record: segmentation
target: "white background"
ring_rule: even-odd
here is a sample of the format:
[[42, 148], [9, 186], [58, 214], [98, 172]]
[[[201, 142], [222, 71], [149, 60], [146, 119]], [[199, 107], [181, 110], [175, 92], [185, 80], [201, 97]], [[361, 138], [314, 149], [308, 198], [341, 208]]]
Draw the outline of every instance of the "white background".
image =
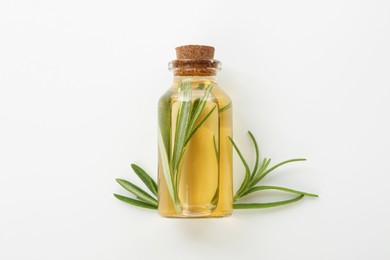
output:
[[[390, 259], [389, 191], [390, 102], [390, 1], [357, 1], [353, 0], [303, 1], [87, 1], [0, 1], [0, 259], [245, 259]], [[273, 163], [296, 157], [307, 157], [309, 161], [285, 166], [271, 175], [265, 182], [321, 194], [319, 199], [304, 199], [298, 203], [276, 209], [245, 211], [235, 211], [231, 218], [204, 220], [176, 220], [160, 218], [156, 212], [133, 207], [116, 200], [111, 193], [128, 194], [113, 180], [118, 177], [140, 184], [130, 167], [130, 163], [138, 163], [156, 177], [157, 100], [168, 88], [172, 80], [166, 63], [174, 58], [174, 47], [185, 44], [208, 44], [216, 47], [216, 58], [223, 62], [223, 69], [219, 75], [220, 83], [233, 100], [235, 139], [247, 157], [252, 158], [253, 152], [246, 131], [251, 130], [260, 142], [263, 156], [273, 157]], [[235, 184], [241, 180], [243, 169], [235, 158]], [[260, 193], [252, 200], [261, 201], [278, 197], [265, 197]]]

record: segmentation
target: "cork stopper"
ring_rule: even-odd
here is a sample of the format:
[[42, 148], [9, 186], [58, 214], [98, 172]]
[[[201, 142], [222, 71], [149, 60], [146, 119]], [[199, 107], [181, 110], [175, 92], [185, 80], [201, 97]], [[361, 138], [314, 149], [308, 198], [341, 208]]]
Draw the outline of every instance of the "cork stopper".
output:
[[215, 48], [211, 46], [197, 45], [186, 45], [184, 46], [176, 47], [176, 53], [177, 59], [212, 59], [214, 58], [214, 54]]
[[176, 53], [177, 59], [169, 63], [170, 70], [173, 70], [175, 76], [211, 76], [216, 75], [216, 71], [220, 69], [221, 63], [214, 59], [215, 48], [211, 46], [199, 45], [184, 45], [176, 48]]

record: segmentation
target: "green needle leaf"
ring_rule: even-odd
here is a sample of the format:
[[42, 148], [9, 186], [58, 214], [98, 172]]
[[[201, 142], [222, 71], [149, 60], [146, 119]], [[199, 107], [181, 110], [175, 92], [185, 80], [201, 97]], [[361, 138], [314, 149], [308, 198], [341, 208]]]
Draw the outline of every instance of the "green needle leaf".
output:
[[194, 120], [195, 112], [196, 111], [198, 107], [200, 102], [200, 98], [196, 98], [198, 99], [195, 99], [192, 105], [191, 110], [190, 122], [192, 122]]
[[230, 101], [229, 103], [220, 109], [219, 110], [220, 114], [221, 113], [229, 109], [232, 105], [232, 104]]
[[280, 201], [276, 202], [264, 203], [234, 203], [233, 206], [234, 209], [253, 209], [268, 208], [280, 206], [288, 204], [301, 200], [304, 196], [305, 195], [301, 195], [289, 200]]
[[192, 137], [205, 121], [210, 117], [214, 110], [215, 110], [216, 106], [214, 106], [203, 119], [199, 123], [192, 131], [186, 141], [186, 145], [189, 142]]
[[127, 197], [116, 194], [113, 194], [116, 198], [126, 203], [136, 206], [144, 208], [152, 209], [156, 210], [157, 208], [157, 206], [153, 205], [137, 200]]
[[125, 180], [121, 179], [116, 179], [117, 182], [124, 188], [135, 195], [136, 196], [143, 201], [149, 204], [157, 206], [158, 204], [156, 199], [151, 196], [147, 193], [137, 186]]
[[218, 163], [219, 165], [219, 149], [217, 144], [216, 141], [215, 135], [213, 135], [213, 139], [214, 149], [216, 157]]
[[277, 190], [285, 192], [293, 193], [306, 196], [313, 197], [318, 197], [318, 195], [314, 194], [291, 189], [278, 186], [256, 186], [258, 187], [253, 187], [244, 192], [241, 197], [243, 197], [254, 192], [264, 190]]
[[268, 159], [266, 158], [265, 157], [262, 161], [261, 165], [258, 171], [259, 172], [261, 173], [263, 169], [264, 169], [266, 164], [267, 164]]
[[271, 161], [271, 158], [264, 158], [264, 159], [260, 168], [253, 178], [248, 186], [251, 187], [252, 187], [257, 184], [260, 180], [262, 173], [266, 170], [269, 165]]
[[204, 95], [200, 101], [196, 101], [198, 100], [197, 98], [194, 102], [193, 108], [191, 112], [191, 119], [189, 123], [187, 135], [185, 144], [187, 144], [191, 138], [196, 132], [198, 129], [210, 115], [212, 111], [208, 113], [202, 121], [194, 128], [196, 122], [200, 116], [203, 111], [209, 97], [210, 93], [214, 86], [210, 85], [206, 88]]
[[158, 196], [158, 191], [157, 193], [158, 188], [157, 187], [157, 183], [140, 167], [134, 164], [131, 164], [131, 166], [134, 171], [137, 175], [144, 183], [152, 193], [156, 196]]
[[[182, 155], [185, 144], [185, 139], [187, 131], [189, 124], [190, 115], [191, 101], [191, 90], [190, 83], [188, 82], [183, 86], [181, 82], [180, 88], [182, 99], [180, 103], [178, 114], [178, 118], [176, 124], [176, 129], [174, 147], [172, 162], [172, 169], [177, 169], [180, 162], [181, 155]], [[175, 170], [174, 173], [175, 175]]]
[[298, 158], [296, 159], [292, 159], [284, 161], [274, 166], [267, 170], [261, 175], [259, 180], [256, 182], [258, 182], [262, 179], [269, 173], [276, 169], [277, 168], [285, 164], [293, 162], [301, 161], [305, 161], [307, 159], [302, 158]]
[[162, 135], [161, 131], [162, 130], [158, 131], [158, 141], [159, 157], [162, 169], [163, 174], [165, 178], [168, 190], [171, 197], [174, 202], [175, 202], [175, 195], [176, 195], [175, 191], [175, 187], [173, 179], [173, 174], [170, 167], [169, 162], [167, 151], [164, 144]]
[[203, 98], [202, 96], [202, 100], [196, 102], [196, 99], [194, 102], [193, 108], [191, 112], [191, 120], [189, 124], [189, 128], [187, 128], [191, 131], [193, 128], [197, 120], [201, 114], [207, 102], [207, 100], [211, 91], [213, 87], [214, 86], [210, 85], [206, 88]]
[[250, 170], [248, 164], [243, 156], [241, 152], [231, 137], [230, 136], [228, 137], [233, 146], [235, 150], [239, 156], [245, 168], [245, 176], [243, 181], [239, 189], [234, 197], [234, 199], [237, 199], [241, 194], [241, 193], [245, 191], [250, 181]]
[[259, 162], [259, 150], [258, 145], [253, 135], [249, 130], [248, 133], [254, 145], [255, 149], [255, 153], [256, 159], [253, 171], [252, 172], [251, 177], [252, 179], [255, 175], [256, 174]]

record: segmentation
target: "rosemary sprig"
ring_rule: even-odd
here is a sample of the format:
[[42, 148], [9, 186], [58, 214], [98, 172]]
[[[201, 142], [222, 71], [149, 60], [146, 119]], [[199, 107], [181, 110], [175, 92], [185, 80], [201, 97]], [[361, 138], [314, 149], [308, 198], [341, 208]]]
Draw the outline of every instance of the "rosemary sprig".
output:
[[[232, 138], [229, 138], [235, 150], [239, 156], [245, 169], [245, 176], [243, 181], [233, 198], [234, 202], [233, 207], [235, 209], [254, 209], [275, 207], [293, 203], [298, 201], [305, 197], [318, 197], [318, 195], [314, 194], [278, 186], [255, 186], [270, 173], [281, 166], [293, 162], [302, 161], [307, 160], [302, 158], [286, 160], [268, 169], [271, 159], [267, 158], [263, 158], [261, 165], [259, 163], [260, 161], [258, 145], [252, 133], [248, 131], [248, 133], [252, 141], [255, 148], [255, 163], [253, 168], [251, 171], [246, 160]], [[129, 204], [140, 207], [151, 209], [157, 209], [157, 183], [151, 178], [149, 174], [140, 167], [134, 164], [130, 165], [152, 194], [148, 193], [137, 186], [127, 181], [121, 179], [117, 179], [118, 183], [123, 187], [135, 195], [138, 199], [131, 198], [116, 194], [113, 195], [118, 199]], [[264, 190], [273, 190], [299, 195], [291, 199], [280, 201], [264, 203], [237, 203], [236, 201], [252, 193]]]
[[160, 124], [159, 141], [159, 147], [161, 163], [168, 188], [171, 197], [176, 209], [180, 211], [181, 204], [178, 195], [178, 188], [181, 176], [179, 168], [188, 143], [198, 130], [210, 116], [212, 114], [216, 107], [212, 108], [207, 114], [200, 118], [211, 93], [213, 87], [210, 83], [206, 88], [205, 84], [199, 84], [198, 89], [204, 89], [204, 94], [202, 98], [197, 98], [192, 103], [192, 91], [190, 82], [185, 82], [179, 81], [178, 88], [180, 99], [180, 104], [177, 115], [172, 157], [167, 146], [169, 141], [164, 139], [164, 138]]

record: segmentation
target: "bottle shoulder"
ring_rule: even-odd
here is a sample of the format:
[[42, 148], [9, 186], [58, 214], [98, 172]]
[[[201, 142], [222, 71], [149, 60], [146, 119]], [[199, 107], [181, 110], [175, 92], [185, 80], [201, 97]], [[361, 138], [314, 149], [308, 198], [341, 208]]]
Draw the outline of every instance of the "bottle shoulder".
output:
[[231, 102], [231, 98], [230, 97], [221, 87], [217, 86], [215, 86], [217, 87], [212, 90], [212, 94], [216, 96], [217, 99], [225, 99]]
[[219, 85], [217, 82], [191, 82], [190, 94], [185, 97], [183, 95], [183, 91], [177, 86], [179, 85], [174, 83], [160, 98], [158, 103], [161, 105], [166, 105], [171, 104], [177, 101], [182, 101], [188, 98], [193, 101], [197, 99], [201, 99], [205, 96], [208, 91], [210, 91], [207, 98], [208, 102], [212, 102], [217, 103], [220, 108], [225, 107], [231, 107], [232, 103], [231, 99]]
[[[220, 87], [218, 83], [214, 82], [210, 83], [199, 83], [195, 85], [191, 83], [191, 94], [193, 98], [196, 98], [203, 95], [211, 86], [211, 92], [210, 90], [211, 95], [215, 96], [216, 99], [221, 98], [230, 99], [229, 95]], [[175, 82], [160, 98], [161, 102], [169, 98], [175, 97], [179, 95], [180, 95], [181, 91]]]

